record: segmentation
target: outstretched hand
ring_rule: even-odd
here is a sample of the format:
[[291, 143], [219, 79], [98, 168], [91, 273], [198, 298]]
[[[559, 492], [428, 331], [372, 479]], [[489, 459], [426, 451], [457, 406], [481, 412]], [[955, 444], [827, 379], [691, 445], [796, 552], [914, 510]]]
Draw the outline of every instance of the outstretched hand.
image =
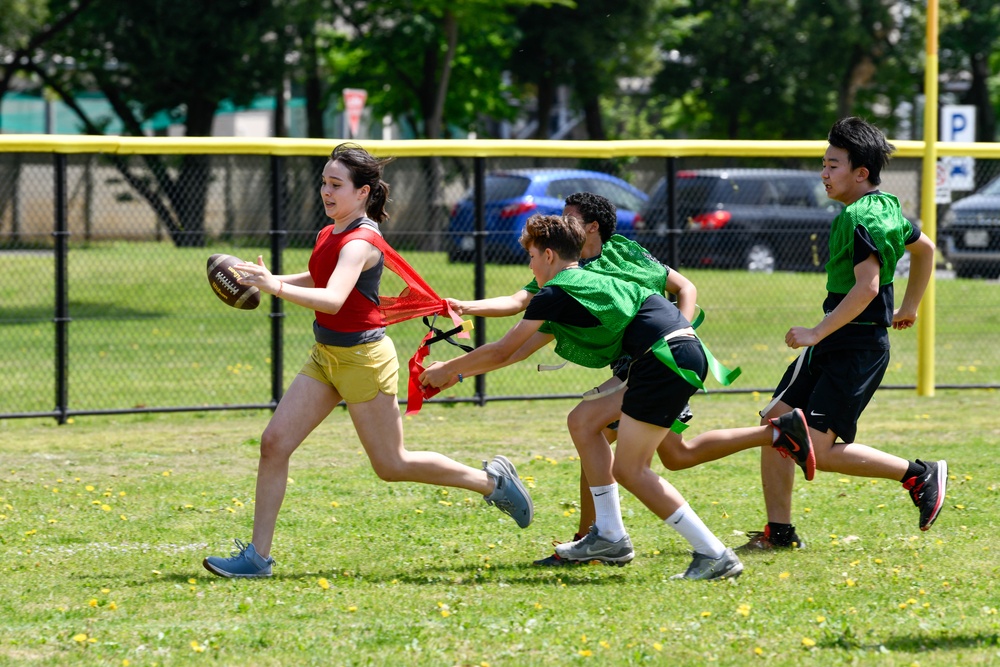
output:
[[258, 254], [257, 263], [243, 262], [235, 266], [236, 269], [249, 275], [239, 278], [238, 282], [243, 285], [249, 285], [254, 286], [266, 293], [272, 294], [276, 294], [279, 290], [281, 286], [281, 281], [274, 277], [265, 264], [262, 256]]

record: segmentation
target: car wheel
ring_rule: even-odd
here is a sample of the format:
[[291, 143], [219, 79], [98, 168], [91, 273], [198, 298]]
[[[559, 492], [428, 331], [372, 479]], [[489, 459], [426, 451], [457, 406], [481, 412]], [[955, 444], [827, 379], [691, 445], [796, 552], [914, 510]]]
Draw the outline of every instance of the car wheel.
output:
[[772, 273], [775, 269], [776, 260], [774, 252], [770, 245], [765, 242], [759, 241], [753, 241], [747, 251], [746, 250], [744, 265], [747, 270], [753, 272]]

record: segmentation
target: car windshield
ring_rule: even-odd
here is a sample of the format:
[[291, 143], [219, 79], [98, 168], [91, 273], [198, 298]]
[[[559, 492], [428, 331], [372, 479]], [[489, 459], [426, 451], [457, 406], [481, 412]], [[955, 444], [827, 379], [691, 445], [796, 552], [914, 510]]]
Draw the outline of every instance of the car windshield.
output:
[[[500, 175], [487, 175], [485, 179], [485, 201], [501, 201], [516, 198], [524, 194], [530, 182], [529, 178], [506, 174]], [[472, 197], [471, 189], [467, 196]]]
[[679, 201], [689, 203], [694, 206], [715, 205], [750, 205], [768, 203], [762, 201], [764, 194], [764, 181], [752, 179], [726, 178], [713, 177], [686, 177], [677, 179], [676, 184]]
[[996, 196], [1000, 195], [1000, 178], [997, 178], [990, 183], [981, 190], [978, 194]]

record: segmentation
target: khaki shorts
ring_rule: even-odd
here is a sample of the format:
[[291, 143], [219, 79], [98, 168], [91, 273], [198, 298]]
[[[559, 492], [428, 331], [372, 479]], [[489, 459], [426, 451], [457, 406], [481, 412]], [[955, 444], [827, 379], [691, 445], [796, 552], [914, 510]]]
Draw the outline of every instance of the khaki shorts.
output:
[[392, 340], [386, 337], [379, 341], [348, 347], [329, 346], [319, 343], [314, 344], [309, 359], [300, 371], [300, 373], [330, 386], [348, 403], [361, 403], [374, 399], [379, 392], [391, 395], [397, 395], [399, 365]]

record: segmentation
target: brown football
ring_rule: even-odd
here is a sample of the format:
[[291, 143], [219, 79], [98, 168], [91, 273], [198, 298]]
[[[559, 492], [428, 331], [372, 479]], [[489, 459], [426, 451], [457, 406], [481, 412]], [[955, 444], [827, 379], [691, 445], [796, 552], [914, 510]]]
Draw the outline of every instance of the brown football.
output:
[[243, 261], [231, 255], [225, 254], [214, 254], [208, 259], [207, 268], [208, 280], [216, 296], [226, 304], [237, 309], [250, 310], [257, 308], [261, 301], [261, 295], [258, 287], [241, 285], [237, 280], [249, 274], [239, 271], [234, 267]]

